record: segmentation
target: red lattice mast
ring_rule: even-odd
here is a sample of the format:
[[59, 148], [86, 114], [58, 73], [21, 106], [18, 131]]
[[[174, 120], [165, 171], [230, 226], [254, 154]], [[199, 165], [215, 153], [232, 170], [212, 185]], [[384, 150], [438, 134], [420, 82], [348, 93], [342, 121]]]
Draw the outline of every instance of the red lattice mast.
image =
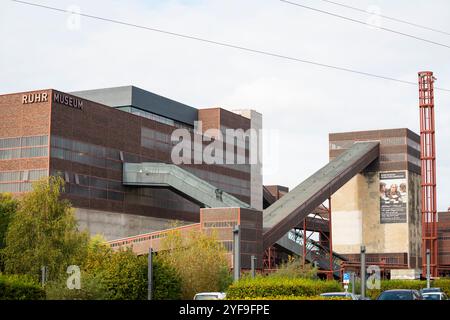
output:
[[433, 72], [425, 71], [427, 72], [419, 72], [419, 95], [420, 117], [421, 156], [421, 191], [422, 231], [422, 275], [426, 276], [426, 255], [428, 248], [430, 251], [430, 266], [431, 276], [436, 277], [438, 269], [437, 221], [436, 180], [436, 172], [435, 131], [434, 100], [434, 81]]

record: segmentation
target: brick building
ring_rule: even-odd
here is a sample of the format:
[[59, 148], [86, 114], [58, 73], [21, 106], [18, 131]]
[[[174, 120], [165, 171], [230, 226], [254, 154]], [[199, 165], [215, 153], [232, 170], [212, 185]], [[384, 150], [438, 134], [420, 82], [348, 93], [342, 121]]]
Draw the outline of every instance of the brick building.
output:
[[[186, 224], [199, 222], [199, 205], [169, 189], [123, 186], [122, 181], [122, 163], [127, 162], [154, 162], [171, 163], [171, 150], [176, 141], [171, 141], [171, 133], [177, 129], [187, 129], [195, 138], [194, 127], [195, 121], [203, 121], [203, 131], [212, 127], [223, 131], [227, 128], [248, 130], [251, 126], [251, 119], [220, 108], [197, 109], [132, 86], [76, 92], [71, 94], [52, 89], [0, 95], [0, 192], [10, 192], [18, 195], [31, 190], [32, 182], [48, 175], [61, 175], [66, 181], [65, 197], [73, 203], [81, 227], [89, 229], [92, 234], [101, 233], [109, 240], [167, 228], [174, 219]], [[262, 199], [251, 198], [251, 166], [248, 161], [244, 164], [182, 164], [183, 168], [226, 192], [247, 203], [262, 203]], [[247, 144], [244, 150], [234, 147], [232, 153], [244, 155], [248, 160], [249, 148]]]

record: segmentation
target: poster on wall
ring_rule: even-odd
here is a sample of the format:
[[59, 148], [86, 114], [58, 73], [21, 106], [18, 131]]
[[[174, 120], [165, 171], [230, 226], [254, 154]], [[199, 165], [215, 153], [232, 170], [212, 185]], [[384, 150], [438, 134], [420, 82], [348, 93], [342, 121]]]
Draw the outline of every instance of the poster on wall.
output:
[[408, 200], [406, 171], [401, 171], [397, 172], [380, 172], [380, 223], [405, 223], [406, 221], [407, 206]]

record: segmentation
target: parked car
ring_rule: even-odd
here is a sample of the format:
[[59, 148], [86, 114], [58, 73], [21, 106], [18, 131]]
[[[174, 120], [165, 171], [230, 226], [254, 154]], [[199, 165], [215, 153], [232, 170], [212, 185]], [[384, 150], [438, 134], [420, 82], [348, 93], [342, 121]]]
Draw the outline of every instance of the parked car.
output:
[[423, 298], [420, 292], [416, 290], [404, 289], [396, 289], [392, 290], [388, 290], [383, 292], [378, 296], [377, 300], [423, 300]]
[[319, 295], [322, 297], [330, 298], [334, 297], [341, 298], [345, 298], [353, 300], [359, 300], [357, 296], [351, 293], [347, 292], [330, 292], [328, 293], [323, 293]]
[[426, 293], [431, 293], [442, 292], [441, 288], [433, 287], [435, 288], [424, 288], [420, 290], [420, 292], [422, 295]]
[[425, 292], [427, 293], [423, 293], [423, 296], [424, 300], [448, 300], [448, 299], [447, 295], [443, 292]]
[[194, 297], [194, 300], [222, 300], [226, 298], [226, 293], [220, 292], [205, 292], [201, 293], [197, 293]]

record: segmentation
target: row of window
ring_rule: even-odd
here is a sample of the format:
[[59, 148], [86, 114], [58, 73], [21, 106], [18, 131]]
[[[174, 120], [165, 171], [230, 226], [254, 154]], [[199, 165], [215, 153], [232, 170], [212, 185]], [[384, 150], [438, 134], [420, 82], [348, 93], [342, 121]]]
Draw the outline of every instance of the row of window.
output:
[[[380, 144], [385, 146], [392, 145], [405, 145], [407, 142], [406, 137], [387, 137], [389, 138], [369, 139], [363, 141], [380, 141]], [[353, 140], [338, 140], [334, 141], [330, 141], [329, 146], [330, 144], [330, 150], [335, 150], [348, 149], [353, 145], [355, 141]]]
[[395, 162], [406, 161], [407, 157], [406, 153], [396, 153], [394, 154], [381, 154], [380, 157], [380, 161], [385, 162]]
[[75, 162], [97, 167], [111, 169], [111, 170], [120, 171], [122, 170], [122, 162], [139, 162], [139, 156], [137, 155], [125, 152], [115, 149], [92, 144], [77, 141], [56, 136], [51, 136], [51, 157]]
[[34, 181], [38, 180], [43, 177], [48, 175], [48, 171], [45, 169], [40, 169], [36, 170], [13, 171], [0, 172], [0, 182], [6, 182], [27, 181]]
[[26, 147], [28, 148], [10, 149], [0, 149], [0, 160], [9, 160], [23, 158], [45, 157], [49, 156], [48, 155], [48, 147]]
[[48, 145], [48, 135], [44, 135], [40, 136], [30, 136], [22, 137], [6, 138], [0, 139], [0, 149], [18, 148], [22, 147], [39, 146], [44, 146]]
[[32, 188], [32, 183], [30, 182], [18, 182], [16, 183], [0, 183], [0, 193], [6, 192], [13, 193], [29, 192]]
[[65, 192], [69, 194], [86, 198], [97, 199], [101, 199], [117, 201], [124, 201], [124, 193], [108, 190], [98, 189], [90, 187], [86, 187], [70, 183], [66, 183]]
[[412, 140], [413, 139], [408, 138], [407, 141], [407, 145], [418, 151], [420, 151], [420, 143], [417, 142]]
[[138, 116], [142, 117], [161, 123], [179, 128], [184, 128], [190, 130], [192, 130], [192, 126], [164, 117], [150, 112], [146, 111], [133, 107], [128, 106], [126, 107], [122, 107], [116, 108], [122, 111], [128, 112]]
[[100, 158], [108, 158], [116, 160], [121, 160], [121, 155], [119, 150], [113, 149], [101, 146], [69, 139], [56, 136], [51, 136], [51, 146], [57, 148], [69, 150], [80, 153], [87, 154]]
[[89, 198], [95, 198], [119, 201], [124, 201], [124, 195], [122, 185], [120, 181], [109, 180], [75, 173], [58, 171], [52, 171], [53, 175], [62, 177], [66, 183], [66, 193], [72, 194], [77, 196]]
[[172, 146], [164, 142], [158, 141], [153, 140], [142, 137], [141, 140], [141, 146], [149, 149], [156, 150], [167, 153], [170, 153], [171, 151]]
[[203, 225], [204, 228], [232, 228], [238, 223], [235, 221], [215, 221], [213, 222], [204, 222]]
[[229, 193], [241, 195], [246, 196], [250, 196], [250, 181], [220, 174], [213, 172], [201, 170], [192, 167], [188, 167], [185, 169], [192, 173], [198, 177], [209, 182], [216, 187], [221, 189]]
[[79, 174], [65, 171], [66, 172], [58, 171], [52, 171], [52, 175], [59, 176], [63, 178], [66, 183], [70, 183], [83, 186], [118, 191], [123, 191], [122, 183], [120, 181], [104, 179], [96, 177]]
[[[56, 136], [51, 136], [51, 157], [55, 158], [79, 163], [91, 166], [118, 171], [122, 171], [122, 162], [139, 162], [140, 160], [138, 155], [131, 154], [109, 148], [68, 139]], [[246, 196], [250, 196], [250, 185], [249, 181], [235, 178], [217, 173], [190, 168], [186, 168], [199, 177], [210, 182], [217, 187], [222, 189], [227, 192]], [[251, 166], [247, 165], [221, 165], [221, 166], [244, 172], [249, 172]], [[157, 139], [162, 139], [163, 135], [151, 134], [157, 132], [146, 128], [142, 128], [142, 134], [145, 136], [151, 136]], [[160, 143], [168, 147], [169, 145], [159, 141], [147, 139], [153, 143]]]
[[409, 162], [419, 167], [421, 166], [421, 160], [409, 154], [408, 155], [408, 162]]
[[[162, 191], [166, 190], [159, 189], [155, 189], [153, 196], [141, 195], [137, 195], [134, 193], [125, 193], [125, 202], [129, 204], [159, 208], [163, 208], [169, 210], [189, 212], [198, 212], [198, 206], [179, 196], [173, 192], [167, 189], [168, 193]], [[147, 188], [141, 188], [144, 189], [149, 189]]]
[[113, 243], [109, 246], [114, 247], [120, 247], [124, 245], [125, 245], [147, 241], [166, 237], [167, 234], [165, 233], [158, 233], [158, 234], [141, 237], [131, 240], [126, 240], [118, 242]]
[[142, 127], [141, 130], [141, 139], [147, 139], [159, 141], [169, 144], [171, 143], [169, 135], [161, 132], [144, 127]]
[[95, 199], [102, 199], [118, 201], [124, 201], [131, 204], [135, 204], [145, 206], [150, 206], [174, 210], [191, 211], [198, 211], [198, 208], [186, 200], [168, 190], [145, 188], [131, 189], [124, 193], [125, 190], [120, 181], [111, 180], [74, 173], [58, 171], [53, 171], [51, 175], [60, 176], [66, 181], [66, 193], [81, 197]]
[[421, 165], [421, 160], [418, 158], [409, 154], [401, 153], [397, 153], [395, 154], [384, 154], [380, 155], [380, 161], [385, 162], [402, 162], [407, 160], [409, 162], [415, 165], [420, 167]]
[[[97, 158], [83, 153], [62, 149], [51, 147], [51, 157], [54, 158], [75, 162], [88, 165], [102, 168], [106, 168], [106, 158]], [[116, 169], [121, 170], [121, 163], [119, 162], [111, 161], [112, 169]]]

